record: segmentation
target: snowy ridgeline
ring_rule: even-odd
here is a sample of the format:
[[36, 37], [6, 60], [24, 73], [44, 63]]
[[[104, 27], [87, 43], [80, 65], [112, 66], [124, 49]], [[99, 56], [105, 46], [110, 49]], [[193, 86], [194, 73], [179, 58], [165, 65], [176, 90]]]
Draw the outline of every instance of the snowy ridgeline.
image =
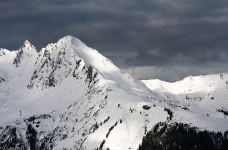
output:
[[0, 139], [0, 149], [8, 148], [31, 149], [116, 149], [124, 150], [129, 149], [137, 149], [142, 142], [143, 137], [161, 122], [171, 125], [176, 122], [181, 122], [189, 124], [193, 127], [196, 126], [198, 131], [205, 130], [220, 132], [224, 133], [228, 128], [228, 99], [228, 75], [226, 74], [192, 77], [185, 78], [184, 80], [173, 83], [168, 83], [163, 81], [155, 80], [138, 81], [133, 79], [130, 75], [122, 74], [120, 70], [108, 59], [103, 56], [95, 50], [88, 47], [81, 41], [71, 36], [66, 36], [55, 43], [49, 45], [38, 53], [33, 45], [26, 40], [19, 50], [15, 51], [9, 51], [5, 49], [0, 49]]

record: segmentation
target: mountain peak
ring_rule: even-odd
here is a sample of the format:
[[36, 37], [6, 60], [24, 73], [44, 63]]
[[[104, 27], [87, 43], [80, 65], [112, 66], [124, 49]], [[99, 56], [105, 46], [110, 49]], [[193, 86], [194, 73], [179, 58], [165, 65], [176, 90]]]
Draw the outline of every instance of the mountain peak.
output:
[[[111, 80], [116, 82], [119, 83], [126, 83], [126, 85], [134, 85], [134, 81], [130, 80], [129, 79], [129, 78], [122, 74], [120, 70], [107, 58], [105, 57], [96, 50], [89, 47], [76, 37], [69, 35], [67, 35], [59, 40], [57, 43], [53, 43], [49, 44], [44, 48], [42, 48], [39, 54], [39, 56], [51, 56], [52, 59], [57, 56], [61, 53], [65, 53], [64, 54], [68, 53], [70, 54], [67, 60], [69, 60], [73, 57], [71, 57], [72, 54], [78, 57], [77, 58], [77, 59], [81, 59], [85, 66], [85, 67], [89, 68], [91, 65], [98, 72], [101, 76], [107, 80]], [[66, 57], [67, 55], [63, 56]]]
[[25, 41], [19, 49], [20, 50], [16, 51], [16, 57], [14, 59], [13, 64], [17, 65], [15, 66], [17, 67], [19, 66], [24, 58], [29, 58], [33, 56], [36, 56], [37, 55], [37, 51], [35, 47], [27, 40], [25, 40]]
[[28, 45], [28, 44], [32, 45], [31, 44], [27, 39], [26, 41], [25, 39], [24, 44]]
[[67, 44], [66, 43], [70, 44], [69, 43], [73, 45], [75, 47], [87, 48], [88, 46], [80, 40], [77, 38], [71, 35], [68, 35], [60, 39], [57, 43], [61, 44], [63, 43]]
[[105, 79], [114, 81], [118, 83], [124, 83], [129, 86], [133, 86], [135, 83], [127, 77], [121, 73], [120, 69], [113, 64], [112, 61], [105, 57], [96, 50], [89, 47], [76, 37], [69, 35], [68, 35], [64, 37], [57, 42], [57, 45], [62, 44], [64, 44], [68, 46], [68, 50], [73, 50], [76, 54], [77, 56], [83, 60], [84, 60], [85, 64], [86, 67], [93, 66]]
[[26, 39], [18, 51], [23, 50], [21, 49], [26, 50], [33, 50], [34, 52], [34, 49], [36, 53], [37, 52], [36, 48], [34, 47], [36, 46], [34, 46], [27, 40]]

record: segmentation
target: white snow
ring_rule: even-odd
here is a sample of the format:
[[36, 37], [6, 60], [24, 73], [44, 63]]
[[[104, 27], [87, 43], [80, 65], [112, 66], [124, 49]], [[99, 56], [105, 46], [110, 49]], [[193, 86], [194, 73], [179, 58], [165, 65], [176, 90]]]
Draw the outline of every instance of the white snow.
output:
[[[87, 46], [77, 38], [70, 36], [65, 36], [56, 43], [49, 44], [38, 53], [35, 48], [27, 40], [18, 51], [9, 51], [5, 49], [0, 49], [0, 77], [4, 79], [0, 84], [0, 126], [4, 126], [10, 124], [17, 126], [21, 134], [25, 135], [27, 122], [23, 120], [35, 115], [49, 114], [51, 118], [36, 119], [41, 122], [39, 127], [35, 127], [38, 132], [51, 133], [59, 131], [62, 136], [56, 135], [56, 145], [55, 149], [72, 148], [93, 149], [99, 147], [102, 141], [105, 140], [103, 148], [118, 149], [137, 149], [143, 137], [153, 126], [159, 122], [167, 121], [168, 114], [164, 111], [164, 107], [168, 108], [174, 112], [174, 121], [190, 123], [203, 129], [222, 131], [227, 130], [228, 120], [224, 114], [215, 110], [220, 109], [227, 110], [228, 103], [227, 99], [228, 95], [227, 88], [228, 75], [226, 74], [191, 77], [185, 78], [184, 80], [173, 83], [169, 83], [158, 80], [146, 80], [140, 81], [134, 80], [129, 74], [122, 74], [120, 70], [108, 59], [103, 56], [97, 51]], [[18, 53], [23, 50], [21, 61], [17, 67], [14, 63]], [[90, 75], [88, 69], [91, 65], [93, 69]], [[149, 110], [143, 109], [144, 105], [150, 106]], [[40, 134], [39, 139], [43, 138], [44, 134]], [[95, 77], [90, 81], [88, 76]], [[68, 137], [61, 139], [64, 134]], [[93, 128], [97, 124], [99, 128]], [[183, 108], [189, 108], [185, 111]]]
[[224, 74], [218, 74], [203, 76], [198, 76], [194, 77], [190, 76], [178, 82], [170, 83], [158, 80], [145, 80], [141, 81], [146, 84], [148, 88], [161, 94], [164, 98], [168, 96], [171, 102], [179, 105], [180, 106], [184, 106], [188, 108], [188, 111], [182, 111], [178, 110], [174, 111], [177, 116], [176, 119], [180, 119], [181, 122], [191, 123], [196, 126], [204, 128], [210, 130], [223, 131], [223, 132], [227, 130], [228, 126], [227, 127], [228, 121], [227, 116], [223, 115], [222, 113], [218, 113], [217, 110], [221, 109], [227, 111], [228, 109], [228, 74], [222, 73]]

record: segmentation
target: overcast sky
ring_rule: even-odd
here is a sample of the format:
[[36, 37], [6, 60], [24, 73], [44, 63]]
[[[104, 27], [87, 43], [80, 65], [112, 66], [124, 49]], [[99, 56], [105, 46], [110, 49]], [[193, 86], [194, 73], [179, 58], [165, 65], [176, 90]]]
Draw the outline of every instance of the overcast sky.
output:
[[123, 72], [127, 72], [137, 79], [159, 79], [167, 81], [176, 81], [191, 75], [203, 75], [217, 73], [228, 72], [228, 0], [46, 0], [0, 0], [0, 47], [12, 50], [18, 49], [27, 38], [38, 50], [50, 43], [54, 43], [66, 35], [72, 35], [80, 39], [88, 46], [98, 50], [102, 54], [112, 60]]

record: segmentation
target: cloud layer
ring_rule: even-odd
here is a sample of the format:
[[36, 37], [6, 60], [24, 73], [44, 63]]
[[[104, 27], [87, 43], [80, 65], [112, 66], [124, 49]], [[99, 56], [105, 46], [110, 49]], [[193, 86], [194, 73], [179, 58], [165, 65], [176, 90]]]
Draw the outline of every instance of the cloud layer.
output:
[[[186, 76], [193, 75], [208, 74], [222, 72], [227, 72], [228, 40], [228, 2], [225, 0], [216, 1], [212, 0], [165, 0], [127, 0], [123, 1], [119, 0], [112, 1], [104, 0], [58, 0], [42, 1], [38, 0], [30, 1], [26, 0], [14, 1], [1, 0], [0, 3], [0, 46], [11, 50], [18, 49], [23, 42], [27, 39], [39, 49], [46, 46], [48, 43], [55, 42], [60, 38], [69, 34], [74, 36], [80, 39], [89, 46], [94, 48], [110, 59], [125, 72], [129, 73], [138, 79], [159, 78], [168, 81], [173, 81], [181, 79]], [[143, 70], [147, 70], [146, 74]]]

